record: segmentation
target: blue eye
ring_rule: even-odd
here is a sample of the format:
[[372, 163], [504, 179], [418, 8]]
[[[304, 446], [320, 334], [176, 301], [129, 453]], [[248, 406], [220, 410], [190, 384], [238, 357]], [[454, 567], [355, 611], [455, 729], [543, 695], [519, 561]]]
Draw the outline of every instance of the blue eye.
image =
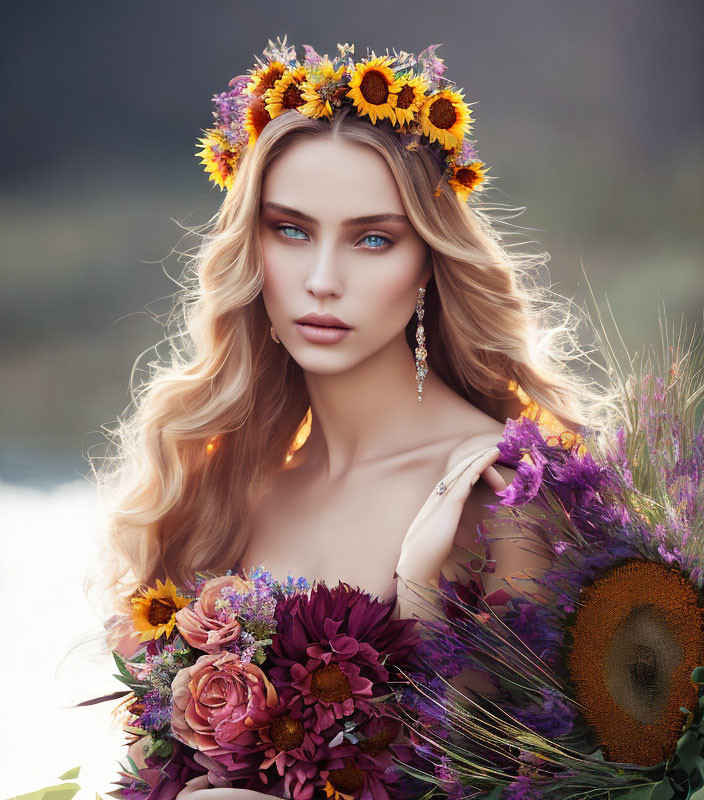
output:
[[[382, 242], [386, 242], [389, 244], [391, 244], [390, 240], [383, 236], [376, 234], [370, 234], [366, 236], [365, 235], [364, 239], [374, 239], [379, 240]], [[374, 246], [370, 249], [381, 249], [378, 247]]]
[[[279, 225], [276, 230], [292, 230], [305, 235], [302, 230], [291, 225]], [[296, 236], [288, 236], [285, 234], [287, 238], [301, 238]]]

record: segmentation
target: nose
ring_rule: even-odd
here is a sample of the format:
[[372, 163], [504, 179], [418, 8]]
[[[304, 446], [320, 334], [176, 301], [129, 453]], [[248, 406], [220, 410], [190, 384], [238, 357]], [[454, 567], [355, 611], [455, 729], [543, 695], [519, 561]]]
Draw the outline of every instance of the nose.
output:
[[317, 297], [322, 297], [330, 295], [340, 296], [343, 290], [342, 279], [335, 254], [333, 241], [326, 241], [321, 243], [311, 256], [312, 260], [305, 280], [305, 290]]

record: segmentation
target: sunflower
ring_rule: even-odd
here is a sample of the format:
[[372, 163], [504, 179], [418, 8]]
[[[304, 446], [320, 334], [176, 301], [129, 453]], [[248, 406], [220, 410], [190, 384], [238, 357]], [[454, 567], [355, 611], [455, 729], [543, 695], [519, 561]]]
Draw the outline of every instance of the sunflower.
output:
[[665, 564], [633, 559], [615, 568], [584, 589], [581, 606], [570, 629], [571, 640], [567, 664], [578, 702], [584, 709], [584, 715], [595, 731], [598, 742], [609, 760], [651, 767], [673, 756], [682, 728], [682, 707], [691, 709], [697, 705], [697, 689], [689, 677], [704, 658], [702, 635], [702, 613], [696, 588], [682, 572]]
[[243, 127], [249, 134], [249, 140], [248, 144], [250, 148], [254, 146], [256, 141], [266, 125], [271, 121], [271, 116], [267, 110], [265, 100], [263, 96], [256, 96], [245, 110]]
[[133, 623], [136, 629], [143, 632], [138, 641], [142, 642], [158, 638], [164, 635], [168, 637], [172, 632], [176, 619], [176, 612], [190, 603], [192, 598], [179, 595], [176, 585], [168, 578], [164, 584], [157, 577], [157, 586], [142, 591], [131, 599]]
[[397, 93], [400, 87], [396, 81], [394, 73], [391, 67], [392, 61], [388, 56], [380, 56], [365, 62], [357, 63], [351, 75], [349, 86], [346, 96], [351, 98], [357, 110], [359, 115], [368, 115], [374, 125], [378, 119], [389, 118], [392, 122], [396, 120], [394, 110], [397, 100]]
[[469, 133], [472, 121], [471, 112], [467, 105], [463, 100], [463, 93], [450, 89], [443, 89], [428, 96], [420, 110], [420, 120], [423, 132], [431, 142], [437, 140], [446, 149], [455, 149], [459, 147], [465, 134]]
[[195, 154], [201, 157], [201, 163], [205, 165], [205, 171], [209, 173], [209, 180], [213, 181], [223, 189], [231, 189], [241, 154], [241, 150], [231, 144], [223, 132], [217, 129], [207, 129], [205, 137], [197, 139], [202, 149]]
[[329, 58], [323, 58], [319, 64], [309, 69], [307, 79], [301, 83], [300, 87], [304, 103], [297, 109], [309, 118], [332, 117], [332, 106], [330, 101], [342, 93], [344, 86], [342, 79], [345, 73], [345, 64], [340, 65], [336, 70]]
[[414, 119], [424, 104], [429, 86], [428, 80], [422, 75], [413, 76], [412, 73], [406, 73], [397, 79], [398, 90], [394, 107], [394, 119], [398, 125], [408, 123]]
[[297, 108], [305, 103], [302, 94], [301, 85], [307, 78], [306, 69], [303, 65], [292, 70], [287, 70], [264, 94], [266, 109], [272, 119], [291, 108]]
[[282, 77], [287, 69], [286, 65], [282, 62], [274, 60], [252, 72], [244, 92], [253, 97], [259, 97], [275, 85], [276, 81]]
[[475, 161], [468, 164], [454, 165], [449, 180], [450, 184], [461, 199], [466, 199], [470, 194], [476, 190], [481, 190], [481, 185], [485, 181], [488, 168], [480, 161]]

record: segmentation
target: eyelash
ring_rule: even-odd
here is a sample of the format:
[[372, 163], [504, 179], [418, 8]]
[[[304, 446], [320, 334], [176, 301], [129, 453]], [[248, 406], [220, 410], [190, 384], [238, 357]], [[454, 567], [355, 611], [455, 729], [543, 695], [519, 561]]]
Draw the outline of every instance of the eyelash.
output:
[[[376, 233], [365, 234], [364, 239], [371, 237], [375, 237], [380, 239], [384, 239], [388, 244], [386, 246], [374, 247], [368, 247], [365, 249], [374, 250], [387, 250], [393, 245], [393, 241], [384, 235]], [[294, 225], [288, 224], [279, 224], [275, 226], [275, 230], [280, 231], [284, 229], [293, 229], [305, 233], [302, 229]], [[286, 237], [284, 238], [292, 239], [296, 237]]]

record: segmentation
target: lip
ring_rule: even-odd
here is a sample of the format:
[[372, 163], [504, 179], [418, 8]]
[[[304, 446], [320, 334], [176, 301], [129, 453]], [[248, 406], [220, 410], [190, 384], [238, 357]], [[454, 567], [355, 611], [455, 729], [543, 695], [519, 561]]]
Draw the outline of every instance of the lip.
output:
[[294, 321], [299, 324], [323, 327], [329, 327], [347, 329], [351, 329], [351, 327], [338, 318], [330, 314], [319, 314], [312, 312]]
[[351, 328], [346, 328], [308, 324], [297, 322], [296, 327], [301, 336], [309, 342], [319, 344], [330, 344], [338, 342], [347, 337], [351, 332]]

